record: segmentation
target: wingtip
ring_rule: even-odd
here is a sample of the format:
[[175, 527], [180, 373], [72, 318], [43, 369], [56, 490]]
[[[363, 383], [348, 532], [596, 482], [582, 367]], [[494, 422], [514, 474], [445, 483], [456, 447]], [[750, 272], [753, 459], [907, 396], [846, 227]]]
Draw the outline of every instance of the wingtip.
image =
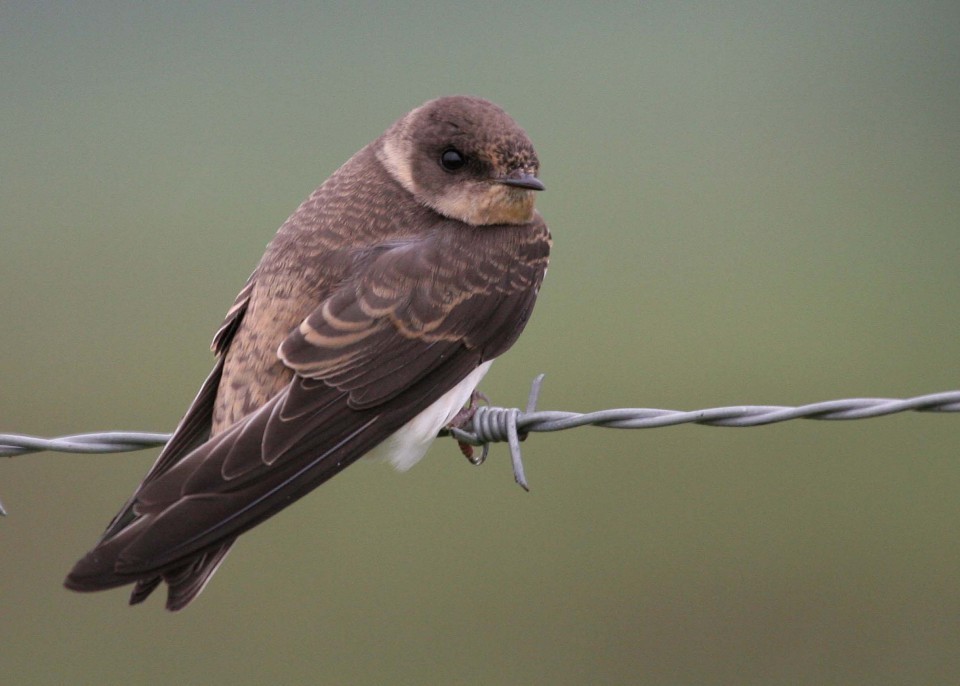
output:
[[113, 558], [104, 555], [99, 547], [88, 553], [77, 562], [68, 574], [64, 581], [64, 586], [68, 589], [80, 592], [90, 592], [114, 588], [131, 583], [132, 579], [120, 576], [116, 573]]
[[129, 584], [130, 580], [110, 579], [108, 580], [101, 577], [85, 577], [76, 575], [71, 573], [64, 579], [63, 586], [69, 590], [77, 592], [93, 592], [107, 590]]

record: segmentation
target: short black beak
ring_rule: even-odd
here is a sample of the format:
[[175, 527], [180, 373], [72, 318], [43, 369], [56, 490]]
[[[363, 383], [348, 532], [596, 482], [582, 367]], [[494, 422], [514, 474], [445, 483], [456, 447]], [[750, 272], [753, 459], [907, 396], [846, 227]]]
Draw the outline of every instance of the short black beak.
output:
[[541, 191], [545, 190], [545, 186], [539, 178], [531, 174], [520, 172], [514, 172], [508, 176], [497, 179], [500, 184], [537, 191]]

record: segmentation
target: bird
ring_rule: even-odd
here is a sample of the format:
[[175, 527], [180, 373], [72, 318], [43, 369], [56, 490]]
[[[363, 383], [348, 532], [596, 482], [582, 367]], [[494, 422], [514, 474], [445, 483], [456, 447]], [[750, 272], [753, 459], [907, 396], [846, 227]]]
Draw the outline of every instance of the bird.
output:
[[495, 359], [511, 347], [527, 324], [547, 269], [552, 239], [544, 219], [534, 207], [535, 193], [544, 190], [537, 154], [524, 129], [500, 107], [480, 97], [460, 95], [433, 99], [407, 113], [337, 169], [281, 226], [212, 338], [216, 363], [151, 469], [90, 551], [71, 570], [64, 585], [74, 591], [97, 591], [133, 584], [129, 604], [141, 603], [163, 582], [167, 587], [166, 609], [181, 611], [201, 593], [239, 536], [296, 501], [362, 457], [380, 457], [402, 471], [416, 463], [441, 431], [468, 415], [477, 385]]

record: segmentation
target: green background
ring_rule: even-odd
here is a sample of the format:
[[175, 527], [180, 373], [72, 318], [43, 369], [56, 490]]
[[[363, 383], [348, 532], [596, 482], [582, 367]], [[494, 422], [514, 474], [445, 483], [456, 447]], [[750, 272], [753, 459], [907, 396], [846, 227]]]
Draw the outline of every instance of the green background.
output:
[[[537, 199], [556, 239], [552, 263], [534, 319], [514, 350], [495, 365], [482, 387], [499, 406], [523, 405], [531, 377], [546, 372], [542, 409], [586, 410], [630, 406], [686, 409], [737, 404], [795, 404], [855, 396], [901, 397], [958, 388], [960, 271], [960, 6], [955, 2], [497, 3], [330, 6], [326, 3], [54, 3], [35, 0], [0, 4], [0, 431], [52, 435], [110, 429], [170, 431], [212, 364], [208, 341], [277, 226], [334, 169], [406, 111], [437, 95], [471, 92], [500, 103], [525, 127], [538, 149], [548, 190]], [[477, 470], [444, 441], [412, 472], [401, 475], [381, 464], [360, 464], [244, 538], [198, 602], [179, 615], [163, 612], [160, 597], [131, 610], [122, 591], [79, 596], [59, 585], [149, 467], [156, 451], [106, 456], [35, 455], [0, 462], [0, 496], [11, 515], [0, 522], [0, 677], [4, 684], [426, 684], [943, 684], [960, 682], [960, 416], [915, 414], [853, 422], [795, 422], [752, 430], [687, 427], [629, 432], [588, 429], [532, 436], [523, 447], [531, 495], [513, 485], [505, 446]]]

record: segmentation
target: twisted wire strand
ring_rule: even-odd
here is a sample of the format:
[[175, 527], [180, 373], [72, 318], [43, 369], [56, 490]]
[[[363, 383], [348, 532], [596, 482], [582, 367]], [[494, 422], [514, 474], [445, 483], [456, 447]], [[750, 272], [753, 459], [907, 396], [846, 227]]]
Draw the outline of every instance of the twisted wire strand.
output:
[[[479, 406], [465, 427], [448, 429], [449, 434], [462, 443], [483, 448], [481, 456], [470, 460], [478, 465], [485, 460], [490, 443], [505, 442], [509, 444], [515, 479], [525, 490], [529, 490], [522, 464], [520, 442], [528, 433], [560, 431], [583, 426], [622, 429], [658, 428], [688, 423], [724, 427], [751, 427], [797, 419], [832, 420], [851, 420], [883, 416], [906, 411], [929, 412], [960, 412], [960, 391], [939, 392], [905, 399], [883, 398], [853, 398], [827, 401], [798, 406], [729, 406], [688, 411], [642, 408], [618, 408], [585, 413], [558, 411], [537, 411], [536, 406], [544, 377], [541, 373], [532, 383], [526, 409]], [[107, 453], [126, 452], [164, 445], [172, 434], [114, 431], [64, 436], [50, 439], [14, 434], [0, 434], [0, 457], [47, 451], [74, 453]], [[0, 503], [0, 515], [7, 514]]]
[[70, 453], [105, 453], [126, 452], [164, 445], [173, 434], [132, 432], [109, 432], [70, 435], [49, 439], [17, 434], [0, 434], [0, 457], [10, 457], [30, 453], [48, 451]]

